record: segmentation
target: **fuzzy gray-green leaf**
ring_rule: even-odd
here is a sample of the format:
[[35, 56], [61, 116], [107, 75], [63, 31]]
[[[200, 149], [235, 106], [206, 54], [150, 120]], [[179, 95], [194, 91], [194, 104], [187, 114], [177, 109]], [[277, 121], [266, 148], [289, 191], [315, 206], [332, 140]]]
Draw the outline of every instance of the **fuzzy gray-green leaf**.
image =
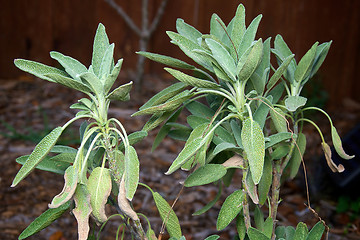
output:
[[44, 137], [35, 148], [25, 163], [21, 168], [15, 177], [11, 186], [13, 187], [15, 186], [23, 179], [42, 161], [50, 151], [53, 146], [55, 145], [63, 130], [63, 128], [61, 127], [57, 127]]
[[92, 63], [92, 68], [95, 74], [99, 77], [100, 70], [103, 58], [107, 49], [108, 49], [109, 45], [109, 40], [106, 33], [104, 25], [100, 23], [98, 26], [94, 40], [93, 46]]
[[185, 62], [178, 59], [167, 56], [154, 53], [139, 51], [141, 52], [137, 52], [137, 54], [141, 55], [153, 61], [155, 61], [166, 65], [171, 67], [183, 69], [195, 69], [195, 67]]
[[260, 15], [253, 19], [253, 20], [250, 24], [246, 30], [244, 34], [241, 42], [239, 46], [234, 45], [237, 47], [239, 57], [241, 57], [247, 49], [251, 46], [254, 41], [257, 31], [258, 27], [262, 17], [261, 13]]
[[219, 88], [219, 85], [213, 82], [208, 81], [203, 79], [197, 78], [186, 74], [180, 71], [173, 69], [169, 68], [165, 68], [166, 71], [168, 72], [178, 80], [186, 84], [194, 87], [203, 88], [207, 88], [214, 89]]
[[332, 43], [332, 41], [331, 41], [329, 42], [328, 42], [321, 44], [317, 47], [316, 55], [313, 64], [312, 69], [310, 74], [310, 78], [312, 78], [316, 73], [319, 69], [324, 61], [327, 55], [329, 50]]
[[296, 142], [297, 146], [295, 146], [294, 152], [289, 162], [290, 174], [289, 178], [294, 178], [297, 174], [306, 148], [306, 137], [303, 133], [299, 133]]
[[306, 240], [308, 233], [308, 229], [306, 224], [302, 222], [299, 222], [296, 228], [294, 236], [294, 239], [299, 240]]
[[267, 199], [268, 195], [272, 182], [272, 162], [269, 158], [265, 158], [263, 172], [263, 174], [258, 185], [258, 189], [259, 203], [261, 205], [263, 205]]
[[285, 105], [288, 111], [289, 110], [290, 112], [294, 112], [299, 108], [305, 105], [307, 101], [307, 98], [300, 96], [291, 96], [285, 99]]
[[59, 74], [53, 73], [48, 73], [50, 74], [45, 74], [44, 76], [53, 80], [53, 81], [65, 86], [82, 92], [87, 94], [91, 92], [91, 90], [88, 86], [83, 83], [79, 81], [77, 81], [69, 77], [64, 76]]
[[249, 54], [246, 59], [245, 63], [244, 64], [239, 71], [237, 75], [238, 75], [238, 80], [241, 81], [247, 81], [254, 72], [260, 61], [262, 56], [263, 46], [262, 40], [260, 38], [253, 46]]
[[100, 67], [99, 71], [99, 75], [98, 75], [101, 80], [103, 80], [111, 73], [113, 64], [114, 64], [113, 56], [114, 54], [114, 45], [113, 43], [109, 45], [104, 54]]
[[241, 135], [242, 141], [249, 163], [250, 170], [252, 174], [252, 178], [255, 184], [258, 184], [261, 178], [263, 171], [264, 160], [265, 154], [265, 141], [264, 136], [262, 130], [257, 122], [249, 118], [243, 122], [243, 126]]
[[226, 169], [223, 165], [219, 164], [207, 164], [197, 169], [192, 173], [188, 176], [184, 183], [185, 188], [186, 187], [190, 187], [204, 185], [214, 182], [218, 180], [223, 177], [226, 173]]
[[288, 132], [288, 130], [287, 121], [285, 117], [285, 113], [279, 108], [276, 107], [271, 109], [270, 114], [272, 121], [274, 124], [275, 128], [278, 133], [283, 132]]
[[65, 71], [40, 63], [28, 60], [22, 59], [15, 59], [14, 62], [15, 66], [22, 70], [42, 79], [52, 82], [56, 81], [51, 78], [47, 77], [44, 75], [52, 73], [53, 74], [57, 74], [61, 75], [65, 77], [69, 77], [69, 76]]
[[255, 228], [251, 227], [250, 227], [247, 232], [250, 240], [270, 240], [270, 238], [269, 238], [263, 233]]
[[170, 237], [174, 237], [177, 239], [181, 237], [182, 236], [179, 221], [175, 213], [171, 207], [166, 201], [159, 193], [155, 192], [153, 192], [153, 197], [157, 208], [160, 214], [161, 219], [165, 222], [166, 222], [166, 228], [170, 236]]
[[344, 159], [351, 159], [355, 157], [355, 155], [351, 155], [351, 156], [345, 153], [344, 148], [343, 150], [341, 139], [335, 127], [333, 126], [331, 126], [331, 134], [334, 147], [339, 156]]
[[133, 82], [132, 81], [130, 82], [122, 85], [117, 88], [111, 92], [108, 96], [109, 99], [112, 100], [122, 101], [126, 101], [130, 100], [130, 94], [129, 94], [131, 90]]
[[179, 34], [193, 41], [194, 42], [196, 42], [198, 38], [199, 38], [203, 35], [197, 29], [190, 25], [186, 23], [185, 22], [183, 19], [178, 18], [176, 21], [176, 28]]
[[244, 194], [243, 190], [239, 189], [241, 190], [237, 190], [227, 197], [222, 206], [219, 213], [217, 220], [216, 227], [218, 231], [220, 231], [227, 227], [230, 223], [238, 214], [241, 210], [243, 206]]
[[284, 73], [287, 69], [287, 68], [293, 59], [295, 55], [293, 54], [285, 58], [284, 60], [279, 67], [274, 73], [271, 77], [267, 85], [267, 89], [269, 89], [273, 88]]
[[83, 73], [88, 71], [88, 69], [81, 63], [77, 60], [68, 56], [66, 56], [58, 52], [54, 51], [52, 51], [51, 53], [50, 51], [50, 56], [54, 59], [58, 61], [64, 68], [67, 73], [73, 78], [77, 80], [80, 80], [79, 75]]
[[102, 223], [106, 221], [107, 217], [105, 213], [105, 204], [106, 204], [111, 191], [112, 185], [110, 171], [109, 169], [100, 167], [98, 167], [93, 170], [88, 179], [87, 188], [89, 192], [90, 196], [90, 203], [93, 211], [92, 213], [97, 222]]
[[108, 93], [116, 80], [120, 72], [122, 66], [123, 60], [124, 59], [119, 59], [115, 66], [114, 67], [111, 72], [106, 78], [104, 84], [104, 92], [107, 93]]
[[53, 222], [63, 215], [70, 207], [71, 205], [71, 201], [69, 201], [62, 205], [57, 208], [47, 210], [38, 217], [20, 234], [18, 238], [20, 240], [25, 239], [37, 233], [48, 226]]
[[131, 201], [136, 191], [138, 185], [139, 179], [139, 161], [135, 148], [132, 146], [128, 146], [130, 147], [125, 148], [125, 182], [126, 198], [130, 201]]
[[298, 82], [306, 81], [310, 74], [311, 68], [312, 70], [313, 62], [315, 57], [316, 51], [318, 44], [318, 42], [316, 42], [311, 48], [302, 58], [298, 64], [298, 65], [295, 71], [294, 76], [295, 81]]

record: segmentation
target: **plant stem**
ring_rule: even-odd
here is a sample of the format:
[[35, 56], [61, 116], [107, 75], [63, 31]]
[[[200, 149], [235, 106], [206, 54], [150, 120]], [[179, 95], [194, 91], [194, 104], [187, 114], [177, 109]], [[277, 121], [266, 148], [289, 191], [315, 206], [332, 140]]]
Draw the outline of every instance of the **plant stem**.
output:
[[243, 201], [243, 210], [244, 220], [246, 228], [247, 229], [249, 229], [251, 226], [250, 212], [249, 209], [248, 196], [246, 188], [246, 183], [245, 183], [248, 172], [248, 166], [247, 161], [244, 161], [244, 167], [242, 181], [243, 191], [245, 195], [245, 197]]
[[273, 228], [272, 239], [274, 240], [275, 238], [276, 219], [279, 202], [279, 196], [281, 180], [281, 161], [277, 160], [275, 161], [273, 161], [273, 177], [272, 186], [271, 206], [271, 217], [273, 220]]

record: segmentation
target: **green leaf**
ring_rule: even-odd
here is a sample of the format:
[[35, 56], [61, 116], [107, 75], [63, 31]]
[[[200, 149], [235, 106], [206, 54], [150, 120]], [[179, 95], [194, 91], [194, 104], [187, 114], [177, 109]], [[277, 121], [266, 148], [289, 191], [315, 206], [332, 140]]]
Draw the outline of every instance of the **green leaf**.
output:
[[254, 18], [253, 20], [248, 27], [245, 32], [241, 41], [240, 46], [236, 46], [239, 48], [237, 48], [239, 57], [241, 57], [249, 47], [253, 44], [257, 31], [260, 21], [261, 21], [262, 15], [261, 14]]
[[282, 133], [277, 133], [270, 136], [266, 138], [269, 140], [265, 143], [265, 149], [266, 149], [275, 145], [283, 141], [287, 140], [291, 138], [293, 134], [289, 132], [280, 132]]
[[54, 51], [53, 51], [49, 53], [51, 57], [56, 60], [63, 66], [65, 70], [73, 79], [80, 80], [79, 75], [83, 73], [88, 71], [88, 69], [81, 63], [77, 60], [68, 56], [66, 56], [58, 52]]
[[197, 101], [192, 101], [185, 106], [188, 111], [192, 114], [200, 117], [210, 119], [215, 115], [215, 111], [210, 108], [204, 104]]
[[[268, 217], [265, 221], [264, 225], [264, 229], [263, 231], [264, 235], [265, 235], [270, 239], [272, 235], [273, 230], [273, 226], [274, 222], [272, 218], [270, 217]], [[294, 239], [298, 240], [295, 238], [294, 238]]]
[[86, 185], [79, 184], [75, 192], [74, 196], [75, 206], [76, 206], [74, 210], [72, 211], [77, 221], [78, 225], [78, 239], [83, 240], [81, 239], [85, 240], [88, 239], [89, 229], [90, 231], [89, 224], [89, 217], [92, 211], [92, 208], [90, 204], [90, 195], [86, 187]]
[[243, 148], [241, 136], [241, 127], [239, 123], [238, 123], [235, 119], [230, 121], [231, 130], [234, 136], [237, 146], [239, 146], [242, 150]]
[[290, 174], [289, 178], [293, 179], [297, 174], [302, 160], [302, 155], [303, 157], [306, 147], [306, 137], [303, 133], [299, 133], [296, 142], [297, 146], [295, 146], [294, 152], [289, 162]]
[[58, 140], [60, 136], [63, 131], [63, 127], [58, 127], [53, 130], [41, 140], [30, 155], [28, 159], [18, 172], [13, 181], [11, 187], [14, 187], [32, 171], [46, 156], [47, 155]]
[[310, 231], [306, 239], [307, 240], [320, 240], [322, 236], [325, 229], [325, 227], [321, 221], [320, 221], [314, 226], [313, 227]]
[[308, 233], [308, 229], [305, 223], [301, 222], [299, 222], [296, 228], [294, 236], [294, 239], [299, 240], [306, 240]]
[[273, 124], [274, 122], [275, 129], [276, 129], [278, 133], [284, 132], [288, 132], [288, 128], [287, 121], [285, 115], [285, 113], [279, 108], [276, 107], [271, 109], [270, 114]]
[[286, 239], [294, 239], [293, 236], [294, 238], [295, 231], [294, 227], [290, 226], [287, 226], [285, 229]]
[[270, 189], [272, 182], [272, 161], [267, 157], [266, 156], [264, 163], [263, 174], [258, 185], [259, 204], [262, 205], [264, 204], [267, 199]]
[[130, 201], [131, 201], [136, 191], [138, 185], [139, 179], [139, 162], [137, 154], [135, 148], [132, 146], [128, 146], [130, 147], [125, 148], [125, 182], [126, 198]]
[[144, 105], [139, 108], [139, 110], [143, 110], [150, 107], [158, 105], [165, 102], [176, 95], [183, 91], [187, 86], [187, 85], [181, 82], [178, 82], [164, 89], [155, 95], [147, 101]]
[[262, 100], [259, 106], [256, 110], [253, 116], [253, 119], [259, 124], [260, 128], [263, 128], [265, 124], [268, 113], [269, 113], [270, 107], [272, 107], [272, 102], [273, 98], [271, 95], [264, 99]]
[[207, 164], [205, 165], [200, 167], [188, 176], [184, 183], [185, 188], [186, 187], [190, 187], [204, 185], [214, 182], [222, 178], [226, 173], [226, 169], [223, 165], [219, 164]]
[[241, 81], [247, 81], [251, 76], [254, 72], [261, 60], [263, 52], [263, 46], [262, 39], [258, 39], [260, 40], [256, 41], [252, 48], [243, 65], [238, 71], [238, 80]]
[[49, 151], [52, 153], [75, 153], [75, 154], [77, 153], [77, 149], [76, 149], [72, 147], [60, 145], [56, 145]]
[[[275, 51], [272, 52], [274, 53], [280, 57], [282, 62], [284, 62], [285, 59], [293, 54], [285, 42], [281, 35], [277, 35], [274, 42]], [[286, 74], [285, 73], [286, 79], [288, 79], [291, 84], [294, 80], [294, 75], [296, 68], [296, 63], [295, 59], [292, 59], [288, 67]]]
[[106, 33], [104, 24], [99, 23], [94, 40], [93, 46], [92, 63], [92, 67], [94, 72], [96, 76], [100, 77], [100, 70], [103, 58], [107, 49], [108, 49], [109, 45], [109, 40]]
[[182, 109], [178, 109], [180, 110], [174, 112], [165, 123], [159, 131], [153, 142], [152, 151], [153, 151], [159, 146], [161, 142], [169, 132], [171, 128], [172, 127], [168, 125], [168, 123], [172, 123], [176, 121], [180, 114]]
[[[160, 125], [163, 121], [169, 118], [173, 112], [164, 112], [166, 113], [154, 114], [150, 117], [150, 118], [145, 124], [142, 130], [148, 132]], [[182, 108], [181, 107], [176, 111], [181, 111]]]
[[190, 25], [186, 23], [185, 22], [183, 19], [179, 18], [176, 21], [176, 28], [179, 34], [193, 41], [193, 42], [197, 42], [197, 38], [201, 38], [202, 34], [197, 29]]
[[47, 210], [38, 217], [20, 234], [18, 238], [20, 240], [25, 239], [37, 233], [48, 226], [53, 222], [63, 215], [70, 207], [71, 205], [71, 201], [69, 201], [64, 204], [58, 207], [59, 208], [49, 209]]
[[211, 17], [210, 24], [210, 35], [212, 35], [219, 39], [223, 39], [222, 38], [225, 33], [223, 27], [225, 27], [225, 25], [223, 21], [221, 19], [217, 14], [213, 13]]
[[161, 114], [161, 113], [174, 111], [176, 108], [180, 107], [182, 103], [183, 103], [187, 100], [192, 97], [192, 93], [188, 90], [186, 90], [176, 95], [168, 100], [164, 103], [154, 106], [146, 108], [132, 114], [132, 116], [144, 115], [149, 114]]
[[64, 176], [65, 181], [63, 189], [59, 194], [54, 197], [51, 203], [50, 205], [49, 203], [49, 208], [57, 208], [65, 203], [70, 200], [73, 196], [75, 192], [77, 186], [78, 180], [78, 173], [74, 166], [69, 166], [66, 170]]
[[199, 138], [193, 140], [192, 144], [189, 144], [182, 149], [184, 150], [181, 151], [168, 170], [165, 174], [168, 175], [172, 173], [178, 169], [198, 151], [204, 143], [203, 139]]
[[167, 56], [154, 53], [139, 51], [141, 52], [137, 52], [137, 54], [141, 55], [153, 61], [155, 61], [166, 65], [172, 67], [182, 69], [195, 69], [195, 67], [185, 62], [178, 59]]
[[166, 31], [167, 35], [171, 38], [172, 42], [179, 46], [179, 47], [186, 55], [192, 59], [197, 63], [207, 69], [211, 71], [212, 71], [211, 61], [210, 63], [206, 58], [196, 53], [192, 50], [198, 49], [202, 50], [202, 47], [196, 43], [189, 39], [179, 34], [170, 31]]
[[194, 87], [203, 88], [215, 89], [219, 88], [219, 85], [213, 82], [210, 82], [210, 81], [198, 78], [188, 75], [180, 71], [174, 69], [166, 68], [164, 69], [168, 72], [178, 80], [186, 84]]
[[207, 45], [208, 45], [212, 53], [212, 55], [217, 62], [229, 77], [234, 81], [237, 79], [235, 78], [236, 72], [236, 66], [234, 60], [230, 54], [221, 44], [214, 40], [209, 38], [205, 40]]
[[287, 154], [288, 156], [289, 150], [289, 145], [285, 144], [287, 145], [283, 145], [277, 146], [271, 154], [271, 160], [278, 160], [284, 158]]
[[305, 105], [307, 101], [307, 98], [300, 96], [291, 96], [285, 99], [285, 105], [288, 111], [289, 110], [290, 112], [294, 112], [299, 108]]
[[240, 240], [244, 240], [246, 235], [247, 230], [246, 227], [244, 218], [243, 214], [239, 213], [236, 219], [236, 227], [238, 234], [238, 236]]
[[88, 179], [87, 186], [90, 196], [90, 203], [93, 211], [92, 214], [98, 223], [102, 223], [106, 221], [107, 217], [105, 213], [105, 205], [111, 192], [112, 185], [110, 171], [108, 168], [98, 167], [93, 170]]
[[193, 215], [195, 216], [200, 215], [208, 211], [211, 207], [215, 205], [216, 202], [220, 199], [222, 191], [222, 183], [219, 184], [219, 189], [214, 199], [207, 203], [204, 207], [197, 211], [192, 214]]
[[250, 170], [252, 174], [252, 178], [255, 184], [258, 184], [261, 178], [263, 171], [264, 160], [265, 154], [265, 141], [263, 133], [258, 123], [249, 118], [243, 122], [243, 126], [241, 135], [242, 141], [249, 163]]
[[36, 62], [28, 60], [22, 59], [15, 59], [14, 62], [15, 66], [22, 70], [42, 79], [52, 82], [56, 82], [53, 79], [45, 76], [47, 74], [57, 74], [61, 75], [65, 77], [69, 77], [69, 76], [65, 71]]
[[92, 91], [90, 91], [99, 94], [97, 95], [102, 95], [104, 92], [104, 88], [103, 84], [99, 78], [93, 73], [91, 72], [87, 72], [82, 74], [81, 73], [80, 78], [90, 87]]
[[130, 100], [130, 94], [129, 94], [132, 87], [133, 82], [132, 81], [130, 82], [122, 85], [117, 88], [111, 92], [108, 96], [109, 99], [112, 100], [122, 101], [126, 101]]
[[[74, 160], [76, 155], [76, 153], [62, 153], [53, 157], [46, 156], [36, 167], [36, 169], [38, 169], [59, 174], [64, 174], [66, 169], [69, 167]], [[22, 165], [24, 165], [27, 160], [28, 160], [29, 156], [30, 155], [25, 155], [27, 156], [22, 156], [16, 159], [16, 162]]]
[[122, 66], [123, 60], [124, 59], [119, 59], [118, 61], [112, 70], [110, 75], [107, 76], [104, 83], [104, 92], [107, 93], [108, 93], [116, 80], [120, 72]]
[[286, 235], [285, 234], [285, 226], [277, 226], [275, 230], [276, 239], [285, 239]]
[[215, 148], [212, 154], [215, 155], [216, 155], [223, 151], [229, 151], [227, 150], [234, 151], [242, 149], [240, 148], [235, 145], [231, 143], [225, 142], [223, 142], [221, 143], [215, 147]]
[[179, 221], [175, 213], [168, 203], [166, 201], [160, 194], [156, 192], [152, 192], [155, 203], [158, 210], [160, 214], [161, 219], [166, 223], [166, 228], [170, 236], [170, 237], [174, 237], [177, 239], [181, 237], [182, 235], [180, 226]]
[[113, 56], [114, 54], [114, 45], [113, 43], [109, 45], [105, 52], [100, 66], [99, 73], [98, 77], [102, 80], [106, 80], [104, 79], [111, 73], [113, 64], [114, 64]]
[[[245, 7], [242, 5], [244, 4], [239, 4], [237, 8], [235, 16], [233, 22], [233, 27], [230, 35], [234, 45], [236, 49], [232, 49], [231, 51], [235, 51], [239, 49], [238, 48], [241, 42], [246, 29], [245, 22]], [[231, 54], [234, 55], [238, 55], [236, 54]]]
[[227, 227], [230, 223], [239, 213], [242, 210], [244, 197], [245, 197], [244, 193], [242, 189], [238, 190], [237, 190], [227, 197], [222, 206], [219, 213], [216, 226], [218, 231], [220, 231]]
[[330, 47], [332, 43], [332, 41], [321, 44], [317, 47], [316, 54], [313, 64], [312, 69], [310, 74], [310, 78], [312, 78], [316, 73], [319, 69], [324, 61], [328, 53]]
[[351, 155], [351, 156], [345, 153], [344, 149], [343, 149], [341, 140], [339, 135], [335, 127], [332, 124], [331, 129], [331, 134], [334, 147], [339, 156], [344, 159], [351, 159], [355, 157], [355, 155]]
[[265, 234], [258, 230], [252, 227], [249, 227], [248, 232], [247, 231], [250, 240], [269, 240], [272, 238], [268, 238]]
[[296, 82], [301, 82], [306, 81], [310, 74], [311, 68], [312, 70], [313, 62], [315, 57], [316, 51], [318, 44], [318, 42], [316, 42], [311, 48], [302, 58], [299, 62], [294, 74], [294, 78]]
[[49, 74], [45, 74], [44, 76], [51, 79], [55, 82], [65, 86], [82, 92], [87, 94], [91, 92], [91, 90], [88, 86], [81, 82], [77, 81], [73, 79], [59, 74], [53, 73], [47, 73]]
[[274, 73], [271, 77], [267, 85], [267, 89], [269, 89], [273, 88], [284, 73], [287, 69], [289, 65], [293, 60], [295, 55], [293, 54], [285, 58], [284, 60], [279, 67]]
[[212, 235], [208, 237], [204, 240], [216, 240], [220, 238], [220, 236], [216, 235]]

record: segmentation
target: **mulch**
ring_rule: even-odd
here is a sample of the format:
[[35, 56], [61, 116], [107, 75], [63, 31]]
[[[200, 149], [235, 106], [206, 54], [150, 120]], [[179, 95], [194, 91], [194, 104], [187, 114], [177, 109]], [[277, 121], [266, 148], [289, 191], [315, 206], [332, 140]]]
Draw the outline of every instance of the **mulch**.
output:
[[[48, 203], [63, 189], [63, 176], [36, 170], [27, 177], [15, 188], [10, 188], [11, 182], [21, 166], [14, 161], [17, 157], [30, 153], [35, 145], [45, 133], [58, 125], [62, 125], [74, 115], [75, 111], [67, 108], [84, 95], [67, 88], [24, 75], [18, 79], [0, 80], [0, 220], [0, 239], [17, 239], [18, 235], [38, 216], [47, 209]], [[351, 212], [337, 213], [336, 209], [339, 195], [338, 189], [329, 187], [324, 193], [317, 191], [320, 187], [316, 176], [322, 156], [319, 134], [310, 125], [304, 129], [307, 134], [308, 148], [305, 158], [307, 165], [312, 206], [331, 228], [328, 239], [360, 239], [360, 216]], [[158, 130], [153, 130], [145, 140], [135, 145], [141, 164], [140, 180], [162, 195], [171, 203], [175, 200], [188, 173], [179, 170], [170, 176], [163, 175], [182, 147], [182, 143], [166, 138], [155, 152], [151, 152], [152, 142]], [[224, 191], [220, 201], [205, 214], [198, 216], [191, 215], [214, 198], [217, 192], [217, 186], [211, 185], [184, 189], [174, 208], [179, 218], [186, 239], [202, 239], [212, 234], [216, 234], [216, 219], [222, 203], [227, 195], [236, 189], [231, 186]], [[303, 205], [306, 200], [303, 175], [299, 174], [295, 181], [285, 183], [282, 189], [282, 202], [279, 207], [278, 225], [295, 225], [299, 221], [304, 221], [312, 226], [318, 221], [317, 217]], [[139, 130], [149, 117], [129, 117], [139, 107], [158, 91], [169, 85], [172, 80], [165, 76], [148, 76], [144, 79], [144, 90], [141, 94], [134, 93], [130, 102], [112, 104], [109, 114], [122, 122], [129, 133]], [[67, 213], [47, 228], [29, 239], [64, 240], [77, 238], [77, 226], [75, 218], [69, 213]], [[341, 135], [346, 133], [360, 122], [360, 104], [346, 99], [340, 109], [329, 111]], [[149, 191], [140, 186], [134, 198], [133, 205], [136, 211], [148, 216], [154, 230], [158, 235], [162, 223]], [[122, 220], [115, 217], [109, 221], [101, 235], [101, 239], [115, 239], [116, 231]], [[79, 121], [66, 133], [69, 137], [62, 140], [77, 145], [72, 140], [78, 136]], [[323, 130], [325, 136], [329, 139], [328, 122], [321, 116], [315, 115], [314, 117]], [[219, 233], [222, 239], [232, 239], [236, 234], [234, 227], [229, 227]], [[123, 74], [119, 77], [123, 83], [128, 83], [129, 75]], [[115, 212], [110, 207], [107, 211], [109, 216]], [[323, 181], [331, 181], [328, 177]], [[96, 226], [92, 220], [91, 226]]]

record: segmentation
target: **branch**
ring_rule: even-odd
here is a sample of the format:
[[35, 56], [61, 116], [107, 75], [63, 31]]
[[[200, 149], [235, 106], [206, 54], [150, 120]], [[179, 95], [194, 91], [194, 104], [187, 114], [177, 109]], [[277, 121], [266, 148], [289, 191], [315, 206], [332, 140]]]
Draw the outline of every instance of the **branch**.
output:
[[156, 29], [165, 11], [164, 11], [166, 6], [168, 2], [168, 0], [162, 0], [161, 4], [158, 9], [154, 19], [150, 27], [149, 34], [149, 35], [153, 35], [152, 34]]
[[125, 12], [122, 8], [122, 7], [117, 4], [114, 0], [105, 0], [112, 8], [116, 10], [118, 14], [122, 17], [128, 26], [130, 28], [139, 36], [141, 36], [141, 29], [138, 28], [132, 20]]

